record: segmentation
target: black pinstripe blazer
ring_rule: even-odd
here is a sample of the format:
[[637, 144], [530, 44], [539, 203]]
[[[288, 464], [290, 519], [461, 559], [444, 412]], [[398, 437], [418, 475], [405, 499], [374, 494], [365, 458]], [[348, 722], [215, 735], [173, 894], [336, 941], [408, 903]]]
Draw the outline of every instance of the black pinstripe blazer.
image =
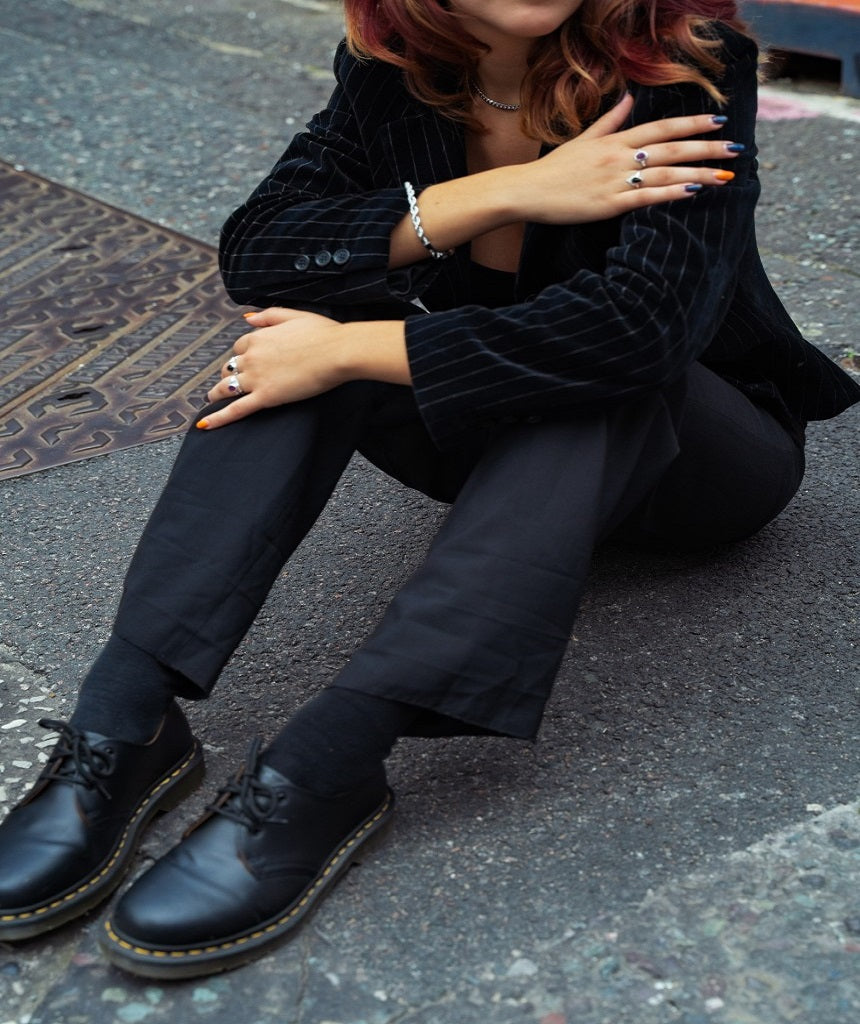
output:
[[[573, 227], [527, 226], [514, 304], [495, 310], [470, 304], [468, 245], [446, 261], [428, 261], [388, 273], [389, 234], [408, 209], [402, 181], [421, 187], [467, 173], [463, 130], [410, 97], [398, 70], [384, 63], [356, 61], [341, 45], [335, 61], [337, 85], [327, 108], [315, 116], [248, 200], [226, 221], [221, 238], [221, 267], [227, 291], [237, 302], [252, 304], [382, 305], [420, 297], [429, 314], [407, 307], [407, 345], [417, 401], [430, 433], [442, 448], [488, 418], [547, 414], [584, 403], [614, 401], [671, 383], [698, 359], [771, 410], [798, 437], [807, 420], [829, 418], [860, 399], [860, 387], [799, 334], [766, 279], [754, 239], [754, 208], [759, 192], [754, 143], [757, 50], [751, 40], [724, 30], [726, 72], [720, 86], [729, 95], [727, 136], [746, 144], [747, 152], [729, 165], [738, 175], [728, 187], [706, 189], [691, 199], [646, 208], [617, 219]], [[636, 99], [630, 123], [714, 110], [713, 102], [698, 86], [631, 87]]]

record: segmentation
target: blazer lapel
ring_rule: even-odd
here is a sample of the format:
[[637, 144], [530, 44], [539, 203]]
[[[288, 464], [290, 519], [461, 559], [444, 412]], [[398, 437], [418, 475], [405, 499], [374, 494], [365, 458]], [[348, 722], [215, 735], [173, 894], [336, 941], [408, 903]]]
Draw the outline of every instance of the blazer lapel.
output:
[[392, 184], [406, 180], [412, 181], [416, 186], [424, 186], [467, 175], [464, 135], [460, 126], [431, 112], [421, 112], [381, 125], [377, 139], [390, 169]]

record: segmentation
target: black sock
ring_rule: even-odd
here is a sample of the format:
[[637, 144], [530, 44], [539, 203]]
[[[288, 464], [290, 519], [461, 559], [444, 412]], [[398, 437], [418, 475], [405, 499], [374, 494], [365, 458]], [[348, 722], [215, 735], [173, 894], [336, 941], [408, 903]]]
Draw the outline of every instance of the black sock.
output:
[[320, 693], [301, 708], [274, 739], [263, 755], [263, 761], [297, 785], [320, 795], [334, 795], [353, 788], [366, 779], [380, 766], [398, 739], [421, 711], [410, 705], [333, 686]]
[[113, 633], [88, 673], [81, 687], [71, 723], [79, 728], [131, 743], [145, 743], [153, 737], [172, 699], [185, 681], [182, 675], [165, 666], [151, 655]]

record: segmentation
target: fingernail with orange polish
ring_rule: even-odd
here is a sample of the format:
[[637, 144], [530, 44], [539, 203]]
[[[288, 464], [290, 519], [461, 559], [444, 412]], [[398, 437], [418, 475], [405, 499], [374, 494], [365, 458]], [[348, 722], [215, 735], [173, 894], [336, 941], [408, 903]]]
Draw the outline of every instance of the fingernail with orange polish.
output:
[[196, 427], [203, 430], [207, 429], [209, 425], [207, 419], [201, 419], [196, 423]]
[[257, 315], [257, 311], [250, 311], [242, 314], [242, 316], [246, 319]]
[[733, 180], [735, 177], [735, 172], [724, 170], [718, 170], [713, 172], [714, 176], [717, 180], [727, 182]]

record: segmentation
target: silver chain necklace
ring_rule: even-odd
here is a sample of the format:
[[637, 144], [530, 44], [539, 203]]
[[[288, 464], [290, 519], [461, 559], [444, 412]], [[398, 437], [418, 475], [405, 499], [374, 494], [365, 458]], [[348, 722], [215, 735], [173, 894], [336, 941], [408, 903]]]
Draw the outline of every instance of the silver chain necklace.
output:
[[472, 87], [477, 96], [484, 102], [495, 109], [503, 111], [515, 112], [521, 110], [521, 104], [515, 104], [503, 103], [491, 98], [483, 92], [476, 82], [472, 81]]

